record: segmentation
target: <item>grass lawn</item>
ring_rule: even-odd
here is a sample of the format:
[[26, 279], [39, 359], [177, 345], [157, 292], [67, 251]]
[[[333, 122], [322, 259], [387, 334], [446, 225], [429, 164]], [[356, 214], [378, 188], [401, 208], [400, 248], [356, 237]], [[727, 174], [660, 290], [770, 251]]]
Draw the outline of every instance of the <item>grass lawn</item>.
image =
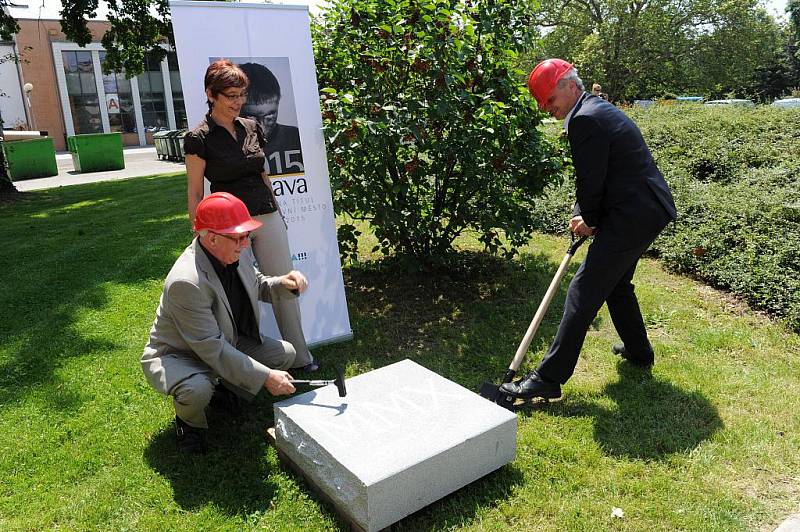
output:
[[[0, 302], [0, 530], [48, 528], [178, 530], [246, 529], [301, 530], [344, 529], [344, 523], [297, 477], [279, 466], [275, 450], [268, 445], [263, 432], [271, 420], [271, 400], [264, 392], [241, 417], [230, 420], [211, 415], [211, 452], [203, 458], [186, 458], [175, 453], [171, 402], [148, 387], [138, 364], [167, 271], [190, 239], [183, 176], [134, 179], [28, 193], [22, 203], [0, 206], [0, 268], [3, 288]], [[518, 456], [513, 463], [400, 522], [397, 530], [618, 530], [723, 530], [770, 529], [799, 508], [800, 490], [800, 337], [697, 282], [665, 273], [656, 261], [644, 260], [635, 281], [658, 360], [651, 376], [620, 361], [608, 351], [616, 337], [606, 310], [601, 311], [587, 339], [576, 373], [565, 387], [563, 401], [519, 411]], [[538, 235], [514, 262], [468, 252], [463, 261], [470, 269], [440, 277], [396, 275], [367, 260], [344, 271], [354, 341], [315, 349], [323, 364], [342, 364], [350, 376], [408, 358], [470, 389], [502, 376], [566, 247], [566, 240]], [[556, 329], [564, 293], [563, 287], [532, 345], [527, 367], [539, 359]], [[612, 517], [612, 508], [622, 508], [625, 517]], [[477, 245], [465, 238], [463, 248], [477, 250]]]

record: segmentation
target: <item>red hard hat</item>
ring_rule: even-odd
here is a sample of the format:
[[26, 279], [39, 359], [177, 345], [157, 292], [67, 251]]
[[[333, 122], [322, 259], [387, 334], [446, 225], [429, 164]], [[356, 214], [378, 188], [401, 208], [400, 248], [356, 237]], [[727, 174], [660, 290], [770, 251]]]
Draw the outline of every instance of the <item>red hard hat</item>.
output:
[[238, 198], [227, 192], [216, 192], [204, 198], [197, 206], [193, 230], [197, 232], [207, 230], [223, 234], [238, 234], [253, 231], [262, 226], [262, 222], [256, 220], [251, 217], [245, 204]]
[[573, 68], [573, 65], [561, 59], [554, 58], [541, 61], [530, 73], [527, 84], [530, 92], [537, 101], [540, 109], [544, 107], [545, 104], [550, 97], [558, 82], [569, 70]]

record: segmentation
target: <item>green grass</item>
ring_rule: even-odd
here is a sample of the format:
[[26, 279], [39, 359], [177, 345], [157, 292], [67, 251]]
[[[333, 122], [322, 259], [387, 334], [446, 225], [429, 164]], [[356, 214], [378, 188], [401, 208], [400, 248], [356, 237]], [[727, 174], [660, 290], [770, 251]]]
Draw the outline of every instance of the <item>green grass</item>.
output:
[[[243, 529], [298, 530], [345, 529], [344, 523], [296, 476], [281, 467], [263, 432], [271, 419], [271, 400], [265, 393], [235, 421], [211, 415], [213, 450], [203, 459], [180, 457], [174, 449], [171, 402], [147, 386], [138, 362], [151, 325], [165, 275], [190, 238], [185, 208], [185, 178], [177, 176], [134, 179], [28, 193], [22, 203], [0, 206], [0, 269], [3, 273], [0, 320], [0, 530], [43, 529], [239, 530]], [[616, 334], [604, 309], [593, 324], [574, 377], [565, 385], [563, 401], [521, 410], [515, 462], [400, 522], [397, 530], [595, 530], [714, 530], [769, 529], [796, 510], [800, 493], [800, 338], [730, 298], [693, 281], [665, 273], [656, 261], [644, 260], [634, 278], [658, 359], [652, 377], [621, 362], [608, 352]], [[464, 238], [463, 267], [443, 276], [399, 276], [366, 259], [344, 271], [354, 340], [314, 350], [325, 365], [342, 364], [352, 376], [408, 357], [469, 389], [501, 377], [566, 247], [564, 239], [537, 236], [514, 262], [478, 254], [475, 242]], [[564, 296], [563, 287], [532, 345], [526, 367], [534, 366], [555, 332]], [[624, 509], [624, 518], [611, 517], [614, 506]]]

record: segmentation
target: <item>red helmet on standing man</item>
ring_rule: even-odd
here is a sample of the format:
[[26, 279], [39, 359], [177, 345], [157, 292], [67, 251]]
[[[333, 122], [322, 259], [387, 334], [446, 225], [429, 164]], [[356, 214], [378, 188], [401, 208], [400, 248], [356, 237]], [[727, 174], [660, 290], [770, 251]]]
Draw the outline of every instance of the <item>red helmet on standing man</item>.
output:
[[561, 59], [554, 58], [542, 61], [532, 70], [528, 78], [527, 84], [530, 92], [537, 101], [539, 108], [542, 109], [554, 90], [559, 80], [573, 68], [572, 64]]

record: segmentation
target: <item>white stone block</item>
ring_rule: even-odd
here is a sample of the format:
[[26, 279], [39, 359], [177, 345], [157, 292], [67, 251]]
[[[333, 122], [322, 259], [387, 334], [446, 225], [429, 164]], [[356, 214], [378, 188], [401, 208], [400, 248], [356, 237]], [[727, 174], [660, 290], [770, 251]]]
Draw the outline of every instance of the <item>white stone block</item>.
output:
[[274, 404], [276, 445], [297, 466], [354, 522], [368, 531], [380, 530], [512, 461], [516, 450], [517, 419], [515, 414], [409, 360], [405, 360], [346, 380], [348, 396], [340, 398], [333, 384]]

